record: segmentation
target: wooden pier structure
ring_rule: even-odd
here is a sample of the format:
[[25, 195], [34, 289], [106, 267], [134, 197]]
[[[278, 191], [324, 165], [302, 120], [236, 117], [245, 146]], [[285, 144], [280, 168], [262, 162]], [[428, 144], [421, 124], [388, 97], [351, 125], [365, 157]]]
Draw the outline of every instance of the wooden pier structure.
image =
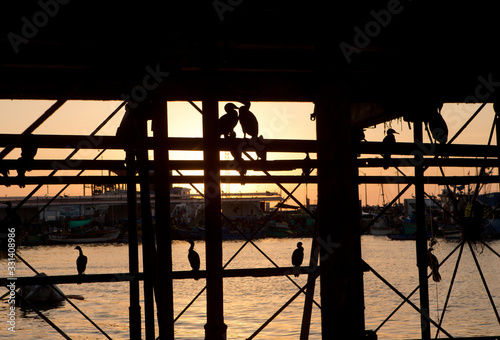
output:
[[[427, 167], [499, 167], [498, 128], [496, 145], [456, 145], [450, 136], [447, 143], [422, 143], [427, 114], [445, 103], [495, 103], [500, 89], [498, 15], [494, 4], [464, 4], [453, 1], [430, 2], [412, 1], [355, 1], [333, 2], [222, 0], [198, 1], [138, 2], [41, 0], [3, 3], [2, 34], [0, 49], [0, 99], [54, 99], [54, 105], [21, 134], [0, 134], [1, 160], [12, 150], [27, 144], [41, 148], [125, 149], [127, 156], [125, 160], [73, 160], [74, 151], [66, 160], [33, 160], [33, 170], [53, 170], [50, 176], [26, 176], [22, 184], [42, 186], [46, 184], [127, 183], [129, 202], [135, 206], [136, 186], [141, 194], [144, 272], [140, 273], [136, 225], [130, 224], [129, 272], [85, 276], [85, 282], [130, 281], [130, 340], [174, 339], [173, 280], [187, 278], [191, 273], [172, 271], [168, 211], [157, 209], [155, 235], [150, 214], [149, 187], [154, 184], [156, 206], [169, 206], [169, 186], [173, 183], [204, 183], [207, 269], [202, 272], [207, 294], [206, 340], [221, 340], [227, 337], [223, 300], [223, 278], [230, 276], [278, 276], [290, 274], [290, 268], [226, 270], [222, 263], [221, 210], [221, 183], [318, 183], [318, 210], [314, 215], [317, 230], [313, 242], [323, 241], [320, 254], [312, 254], [314, 272], [307, 266], [301, 269], [309, 274], [308, 284], [296, 293], [313, 292], [316, 280], [321, 286], [321, 329], [323, 339], [376, 339], [376, 333], [365, 329], [363, 275], [367, 271], [377, 274], [361, 257], [361, 236], [358, 183], [400, 183], [415, 187], [418, 226], [416, 245], [420, 303], [412, 306], [421, 314], [422, 339], [430, 339], [431, 324], [448, 336], [448, 332], [429, 316], [427, 245], [423, 212], [426, 184], [500, 183], [500, 176], [425, 177]], [[230, 152], [233, 144], [218, 134], [219, 102], [314, 102], [314, 112], [304, 112], [316, 121], [317, 141], [266, 139], [265, 148], [268, 153], [310, 153], [312, 160], [246, 161], [246, 167], [264, 173], [257, 176], [229, 176], [220, 173], [230, 165], [219, 157], [221, 151]], [[133, 138], [121, 136], [99, 136], [99, 127], [90, 135], [38, 135], [35, 130], [68, 100], [104, 100], [123, 101], [115, 113], [125, 105], [143, 111], [136, 122], [137, 135]], [[412, 177], [358, 176], [358, 168], [383, 166], [381, 141], [361, 141], [358, 134], [364, 128], [400, 117], [412, 123], [414, 143], [396, 143], [391, 153], [405, 157], [391, 159], [389, 166], [414, 169]], [[203, 138], [168, 137], [167, 101], [189, 101], [203, 116]], [[120, 176], [58, 176], [57, 170], [83, 170], [93, 169], [123, 170]], [[170, 150], [202, 150], [203, 161], [169, 160]], [[19, 278], [19, 282], [75, 283], [76, 276], [38, 278]], [[312, 300], [306, 297], [301, 340], [308, 339]], [[268, 170], [317, 169], [311, 176], [269, 174]], [[173, 176], [170, 170], [203, 170], [202, 176]], [[259, 146], [237, 137], [243, 152], [261, 151]], [[20, 166], [18, 160], [3, 160], [0, 168], [15, 170]], [[0, 185], [20, 185], [17, 177], [1, 178]], [[146, 137], [147, 121], [152, 121], [154, 137]], [[137, 221], [135, 209], [129, 209], [129, 221]], [[154, 160], [148, 160], [148, 150], [154, 150]], [[139, 280], [144, 280], [144, 291], [139, 293]], [[331, 215], [339, 218], [331, 224]], [[141, 321], [141, 308], [146, 316]], [[144, 304], [138, 302], [142, 293]], [[144, 322], [145, 334], [140, 333]]]

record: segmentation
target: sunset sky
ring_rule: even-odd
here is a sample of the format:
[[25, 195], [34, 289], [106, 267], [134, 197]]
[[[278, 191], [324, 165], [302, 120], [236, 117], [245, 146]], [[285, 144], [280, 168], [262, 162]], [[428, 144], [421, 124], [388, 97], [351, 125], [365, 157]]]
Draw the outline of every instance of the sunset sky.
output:
[[[251, 108], [259, 122], [259, 134], [271, 139], [316, 139], [316, 127], [310, 116], [314, 107], [312, 103], [291, 103], [275, 102], [271, 103], [253, 102]], [[72, 101], [67, 103], [34, 132], [34, 134], [52, 134], [89, 135], [121, 102], [110, 102]], [[51, 105], [53, 101], [5, 101], [0, 101], [2, 121], [0, 133], [21, 133]], [[169, 137], [202, 137], [202, 117], [188, 102], [172, 102], [168, 104], [169, 118]], [[463, 144], [486, 144], [494, 115], [492, 105], [489, 103], [455, 142]], [[479, 106], [479, 104], [444, 104], [442, 114], [448, 125], [450, 138], [460, 128]], [[395, 136], [399, 142], [413, 142], [413, 131], [409, 129], [407, 122], [400, 119], [366, 129], [365, 133], [367, 141], [380, 141], [384, 138], [386, 129], [392, 127], [400, 134]], [[368, 204], [379, 205], [383, 204], [382, 189], [385, 202], [389, 202], [397, 193], [397, 185], [366, 185]], [[230, 193], [247, 192], [281, 191], [276, 185], [231, 185], [223, 184], [222, 190]], [[56, 150], [39, 150], [35, 159], [63, 159], [72, 151], [66, 148]], [[312, 204], [318, 199], [316, 185], [303, 185], [297, 191], [297, 198], [304, 202], [306, 194]], [[0, 196], [26, 196], [34, 187], [28, 185], [23, 190], [16, 186], [0, 187]], [[100, 135], [114, 135], [124, 113], [123, 109], [101, 130]], [[171, 159], [202, 159], [201, 152], [172, 152], [170, 154]], [[379, 169], [360, 169], [360, 175], [395, 175], [396, 171], [392, 168], [387, 170]], [[476, 169], [470, 168], [445, 169], [446, 175], [460, 175], [475, 174]], [[270, 154], [268, 159], [304, 159], [305, 153], [290, 154]], [[98, 150], [82, 150], [73, 158], [78, 159], [91, 159], [97, 155]], [[36, 195], [54, 195], [62, 187], [54, 185], [40, 189]], [[120, 151], [107, 151], [103, 154], [102, 159], [124, 159], [124, 153]], [[66, 191], [66, 195], [83, 195], [83, 185], [72, 185]], [[430, 194], [439, 194], [442, 188], [435, 186], [426, 186], [426, 191]], [[5, 158], [16, 159], [20, 156], [20, 149], [15, 149]], [[365, 206], [365, 185], [360, 185], [360, 198]], [[439, 169], [429, 169], [425, 175], [439, 175]], [[498, 185], [491, 185], [486, 188], [489, 192], [498, 190]], [[239, 124], [235, 130], [238, 137], [243, 137]], [[42, 175], [42, 172], [32, 171], [26, 175]], [[223, 107], [225, 102], [220, 102], [220, 115], [224, 114]], [[408, 176], [413, 174], [412, 169], [403, 169]], [[403, 197], [410, 197], [414, 190], [409, 190]], [[231, 156], [221, 153], [222, 160]], [[101, 174], [98, 172], [84, 172], [84, 174]], [[285, 185], [290, 191], [295, 185]], [[12, 170], [10, 176], [16, 176], [16, 172]], [[248, 175], [259, 174], [249, 171]], [[90, 190], [86, 189], [86, 195], [90, 194]], [[234, 102], [238, 107], [240, 103]]]

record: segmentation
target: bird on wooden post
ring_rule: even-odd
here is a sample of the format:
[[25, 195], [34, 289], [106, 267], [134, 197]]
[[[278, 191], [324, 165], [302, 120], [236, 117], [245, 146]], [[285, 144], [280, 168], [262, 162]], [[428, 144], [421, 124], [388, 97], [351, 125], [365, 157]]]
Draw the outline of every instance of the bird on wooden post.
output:
[[219, 136], [223, 134], [225, 138], [229, 136], [229, 134], [233, 132], [235, 127], [238, 122], [238, 114], [236, 110], [237, 108], [235, 104], [231, 103], [227, 103], [224, 107], [226, 114], [225, 114], [219, 118]]
[[239, 120], [244, 134], [244, 138], [246, 138], [246, 134], [250, 135], [253, 138], [257, 138], [258, 134], [258, 122], [254, 114], [249, 110], [250, 106], [250, 101], [246, 100], [240, 102], [244, 105], [239, 108]]
[[398, 134], [396, 131], [391, 128], [387, 130], [387, 134], [385, 138], [384, 136], [383, 143], [383, 160], [384, 158], [383, 166], [384, 170], [389, 168], [389, 162], [391, 158], [392, 150], [393, 146], [396, 144], [396, 140], [394, 134]]
[[84, 255], [82, 250], [80, 246], [77, 246], [73, 249], [79, 250], [79, 255], [76, 261], [77, 271], [78, 271], [78, 275], [83, 275], [86, 269], [87, 262], [88, 260], [86, 256]]
[[194, 242], [191, 240], [187, 240], [190, 244], [190, 246], [188, 254], [188, 259], [192, 269], [194, 273], [194, 279], [197, 280], [199, 279], [200, 259], [199, 255], [194, 249]]
[[294, 276], [298, 278], [300, 271], [300, 267], [303, 261], [304, 255], [304, 249], [302, 246], [302, 242], [298, 242], [297, 245], [297, 249], [295, 249], [292, 255], [292, 263], [294, 267]]

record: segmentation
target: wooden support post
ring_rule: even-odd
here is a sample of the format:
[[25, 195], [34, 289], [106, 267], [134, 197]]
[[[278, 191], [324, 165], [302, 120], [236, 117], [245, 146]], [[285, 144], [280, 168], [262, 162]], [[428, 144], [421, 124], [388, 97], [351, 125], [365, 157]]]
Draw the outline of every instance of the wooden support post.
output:
[[[136, 171], [135, 160], [135, 156], [130, 150], [126, 150], [127, 180], [127, 198], [128, 220], [128, 239], [129, 261], [129, 272], [135, 274], [139, 273], [138, 241], [137, 232], [137, 195], [135, 175]], [[142, 339], [141, 332], [141, 310], [140, 303], [139, 280], [135, 279], [130, 282], [130, 300], [129, 313], [130, 335], [130, 340], [138, 340]]]
[[497, 151], [497, 169], [499, 176], [500, 174], [500, 101], [499, 103], [497, 98], [493, 105], [493, 106], [495, 113], [495, 131], [496, 135]]
[[203, 115], [204, 161], [205, 214], [206, 242], [206, 261], [207, 283], [207, 322], [205, 326], [205, 338], [208, 340], [219, 340], [226, 339], [226, 331], [227, 327], [224, 322], [223, 311], [223, 274], [222, 251], [221, 206], [219, 156], [218, 111], [218, 104], [217, 100], [210, 98], [202, 102]]
[[318, 152], [318, 221], [320, 232], [319, 242], [321, 247], [321, 283], [322, 327], [322, 339], [365, 339], [363, 286], [359, 216], [359, 203], [357, 177], [356, 156], [351, 140], [350, 109], [349, 101], [343, 93], [343, 85], [335, 86], [325, 85], [318, 97], [315, 108], [317, 128]]
[[168, 136], [167, 119], [167, 101], [155, 100], [153, 103], [153, 127], [154, 137], [156, 141], [154, 153], [155, 193], [155, 208], [157, 256], [158, 287], [155, 288], [158, 298], [157, 302], [159, 331], [161, 339], [174, 339], [173, 287], [172, 280], [172, 258], [170, 212], [170, 198], [168, 146], [165, 142]]
[[[150, 202], [150, 198], [149, 171], [147, 166], [148, 156], [148, 150], [140, 146], [137, 150], [137, 156], [140, 186], [140, 196], [142, 235], [143, 268], [144, 274], [144, 296], [145, 326], [146, 340], [155, 340], [155, 326], [154, 303], [154, 270], [156, 266], [156, 258], [154, 244], [154, 237], [152, 220]], [[146, 113], [148, 110], [143, 107], [144, 103], [141, 103], [139, 107], [141, 111], [134, 112], [135, 118], [140, 126], [136, 128], [140, 130], [139, 137], [145, 137], [147, 134], [147, 122]]]
[[[312, 307], [315, 290], [316, 279], [314, 282], [311, 282], [306, 289], [306, 295], [304, 305], [303, 315], [301, 329], [300, 340], [309, 340], [310, 327], [312, 314]], [[319, 230], [318, 225], [315, 220], [313, 236], [311, 246], [309, 266], [311, 268], [317, 268], [318, 264], [319, 253], [320, 245], [318, 241], [319, 237]], [[312, 280], [316, 276], [312, 273], [308, 273], [308, 282]]]
[[[430, 339], [429, 304], [429, 297], [427, 273], [428, 256], [427, 251], [427, 235], [425, 219], [425, 204], [424, 181], [424, 171], [421, 156], [416, 152], [415, 159], [415, 187], [416, 209], [416, 251], [418, 272], [419, 276], [420, 296], [421, 322], [421, 332], [423, 340]], [[422, 132], [422, 122], [414, 122], [414, 143], [422, 143], [423, 130]]]

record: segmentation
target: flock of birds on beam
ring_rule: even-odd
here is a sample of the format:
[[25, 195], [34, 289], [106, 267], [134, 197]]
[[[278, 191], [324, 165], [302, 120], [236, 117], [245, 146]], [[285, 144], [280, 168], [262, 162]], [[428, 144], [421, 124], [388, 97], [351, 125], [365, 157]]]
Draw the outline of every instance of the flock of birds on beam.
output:
[[[245, 140], [247, 133], [253, 140], [258, 138], [262, 140], [262, 136], [258, 137], [258, 122], [255, 116], [250, 110], [250, 101], [241, 101], [243, 105], [238, 108], [235, 104], [231, 103], [226, 104], [224, 108], [226, 113], [219, 118], [219, 136], [222, 135], [227, 139], [236, 141], [236, 134], [234, 129], [240, 121]], [[430, 135], [438, 142], [442, 144], [446, 143], [448, 139], [448, 131], [446, 123], [440, 114], [441, 106], [435, 111], [430, 110], [423, 120]], [[396, 143], [395, 134], [399, 134], [391, 128], [387, 130], [386, 136], [383, 140], [383, 165], [384, 169], [388, 169], [393, 147]], [[191, 239], [187, 241], [191, 244], [188, 251], [188, 260], [192, 269], [194, 280], [200, 279], [200, 256], [194, 249], [194, 243]], [[292, 254], [291, 261], [294, 268], [294, 275], [298, 278], [300, 271], [300, 267], [303, 261], [304, 255], [304, 249], [301, 242], [297, 242], [297, 247]], [[439, 282], [441, 278], [438, 271], [439, 263], [437, 259], [432, 253], [432, 244], [428, 251], [428, 264], [432, 271], [434, 281]], [[239, 165], [238, 170], [242, 176], [245, 174], [244, 163], [241, 153], [241, 147], [233, 143], [234, 147], [230, 150], [233, 157]], [[79, 255], [76, 261], [78, 275], [83, 275], [86, 269], [88, 258], [84, 255], [80, 245], [74, 248], [79, 251]], [[24, 154], [21, 156], [32, 160], [36, 153], [36, 149], [28, 151], [23, 149]], [[261, 159], [266, 160], [266, 155], [265, 150], [256, 153]], [[303, 169], [303, 175], [308, 175], [311, 169]], [[404, 118], [409, 121], [414, 121], [415, 117]], [[29, 165], [20, 170], [29, 171]], [[308, 153], [305, 160], [310, 160]], [[364, 135], [360, 139], [364, 139]], [[7, 174], [2, 174], [6, 177]]]
[[[199, 254], [194, 249], [195, 244], [193, 240], [186, 240], [190, 245], [188, 252], [188, 260], [192, 269], [194, 279], [199, 281], [200, 275], [200, 265], [201, 263]], [[293, 273], [295, 277], [298, 277], [300, 273], [300, 266], [302, 265], [304, 257], [304, 250], [302, 242], [297, 242], [297, 248], [292, 252], [291, 260], [293, 267]], [[431, 253], [436, 242], [430, 242], [430, 246], [428, 250], [428, 265], [431, 269], [432, 276], [434, 281], [437, 282], [441, 281], [441, 277], [438, 270], [439, 266], [439, 262], [435, 255]], [[78, 275], [80, 276], [84, 274], [87, 266], [88, 258], [84, 255], [80, 246], [76, 246], [74, 249], [79, 251], [79, 256], [77, 257], [76, 264]]]
[[[190, 245], [188, 252], [188, 260], [192, 269], [194, 279], [199, 281], [200, 275], [199, 271], [200, 267], [200, 257], [198, 253], [194, 249], [194, 244], [193, 240], [187, 240]], [[297, 242], [297, 248], [293, 251], [291, 259], [294, 268], [293, 272], [295, 277], [298, 277], [300, 273], [300, 267], [303, 261], [304, 255], [304, 249], [302, 246], [302, 242]]]

